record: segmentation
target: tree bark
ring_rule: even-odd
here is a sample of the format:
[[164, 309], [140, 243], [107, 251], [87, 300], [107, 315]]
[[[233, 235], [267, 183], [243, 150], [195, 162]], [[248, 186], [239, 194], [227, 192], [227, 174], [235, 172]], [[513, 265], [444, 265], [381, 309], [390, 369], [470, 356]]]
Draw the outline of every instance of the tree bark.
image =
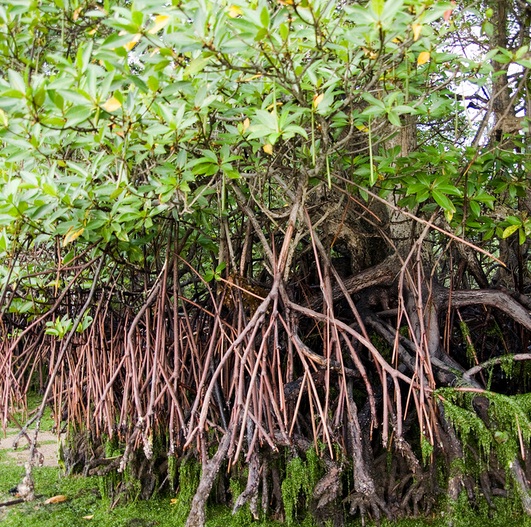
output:
[[216, 454], [202, 467], [202, 475], [197, 489], [192, 502], [190, 512], [186, 523], [186, 527], [203, 527], [205, 524], [205, 515], [206, 503], [212, 488], [215, 479], [220, 469], [221, 464], [226, 458], [233, 434], [233, 426], [230, 426], [225, 433], [220, 443]]

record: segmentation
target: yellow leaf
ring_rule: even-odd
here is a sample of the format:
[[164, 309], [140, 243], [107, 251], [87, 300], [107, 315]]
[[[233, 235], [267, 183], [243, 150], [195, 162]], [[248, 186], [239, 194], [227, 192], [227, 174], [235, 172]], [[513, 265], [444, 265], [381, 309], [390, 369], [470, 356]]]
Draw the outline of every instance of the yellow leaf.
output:
[[247, 118], [243, 121], [243, 130], [244, 132], [249, 128], [250, 124], [250, 120], [251, 119]]
[[240, 6], [232, 5], [229, 7], [228, 16], [232, 18], [237, 18], [237, 17], [242, 15], [243, 13], [243, 11]]
[[261, 78], [262, 76], [262, 74], [257, 74], [242, 80], [242, 82], [249, 82], [258, 78]]
[[318, 95], [316, 94], [313, 99], [313, 105], [315, 109], [317, 108], [324, 98], [324, 94], [322, 93]]
[[[78, 237], [82, 235], [84, 231], [84, 227], [80, 228], [82, 229], [75, 230], [71, 227], [70, 227], [65, 236], [63, 240], [63, 246], [65, 246], [77, 239]], [[49, 502], [52, 503], [58, 503], [56, 502]], [[53, 499], [55, 498], [51, 498], [49, 499]], [[66, 497], [65, 500], [61, 500], [66, 501]]]
[[444, 210], [444, 214], [448, 222], [451, 222], [453, 218], [453, 211], [449, 210]]
[[162, 29], [169, 23], [169, 18], [171, 18], [167, 15], [157, 15], [154, 20], [154, 24], [148, 31], [149, 34], [156, 34]]
[[263, 146], [263, 149], [266, 154], [272, 155], [273, 153], [273, 146], [270, 144], [268, 143]]
[[113, 112], [119, 109], [122, 105], [122, 103], [114, 96], [110, 98], [102, 105], [102, 108], [108, 112]]
[[178, 499], [177, 498], [174, 498], [170, 499], [170, 504], [173, 505], [177, 504], [178, 503]]
[[94, 515], [85, 515], [87, 516], [83, 516], [82, 519], [88, 520], [92, 520], [94, 517]]
[[417, 63], [419, 66], [424, 64], [430, 61], [430, 53], [426, 51], [419, 53], [419, 55], [417, 61]]
[[66, 501], [69, 499], [64, 495], [57, 495], [48, 499], [43, 503], [48, 504], [52, 504], [61, 503]]
[[377, 58], [378, 58], [378, 54], [374, 51], [365, 47], [362, 48], [365, 54], [369, 59], [374, 60]]
[[74, 10], [72, 17], [73, 21], [77, 21], [81, 12], [83, 8], [82, 6], [81, 6]]
[[280, 107], [283, 105], [283, 102], [279, 101], [277, 101], [272, 103], [265, 109], [268, 110], [272, 115], [275, 111], [276, 113], [276, 108], [277, 106]]
[[421, 34], [422, 30], [422, 25], [418, 23], [413, 23], [415, 24], [412, 24], [413, 37], [414, 41], [417, 41], [419, 38]]
[[4, 111], [5, 110], [0, 109], [0, 124], [5, 127], [7, 127], [9, 123], [7, 115]]
[[136, 45], [140, 40], [142, 35], [139, 33], [138, 33], [133, 36], [133, 37], [128, 43], [124, 44], [124, 48], [128, 51], [131, 51]]
[[124, 133], [123, 129], [119, 128], [117, 125], [113, 124], [111, 128], [113, 132], [114, 133], [118, 136], [123, 138], [125, 134]]

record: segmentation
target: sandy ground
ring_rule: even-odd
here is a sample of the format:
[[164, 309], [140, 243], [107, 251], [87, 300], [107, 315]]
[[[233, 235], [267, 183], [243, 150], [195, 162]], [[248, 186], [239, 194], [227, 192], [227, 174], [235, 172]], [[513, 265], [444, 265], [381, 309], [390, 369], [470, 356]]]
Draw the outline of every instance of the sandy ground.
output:
[[[13, 441], [20, 430], [8, 428], [5, 434], [0, 430], [0, 452], [8, 454], [3, 461], [0, 461], [0, 472], [2, 469], [2, 464], [10, 464], [14, 463], [22, 467], [29, 459], [29, 442], [33, 437], [33, 431], [28, 433], [29, 438], [21, 437], [16, 450], [13, 449]], [[58, 436], [48, 431], [42, 431], [39, 435], [37, 440], [38, 460], [38, 465], [43, 466], [54, 467], [58, 466], [57, 454], [58, 452]], [[10, 507], [0, 507], [0, 525], [9, 512]], [[7, 494], [7, 489], [0, 489], [1, 496], [0, 501], [4, 500], [8, 501], [14, 497]]]
[[[5, 436], [2, 432], [0, 439], [0, 450], [4, 450], [8, 456], [14, 459], [17, 465], [23, 466], [29, 459], [29, 440], [25, 437], [20, 438], [17, 449], [13, 450], [13, 442], [19, 430], [11, 429], [7, 429]], [[39, 461], [43, 461], [41, 466], [49, 466], [53, 467], [58, 465], [57, 457], [58, 447], [58, 436], [48, 431], [41, 431], [38, 436], [37, 445], [37, 449], [39, 453]], [[29, 430], [28, 434], [29, 438], [33, 440], [33, 432]]]

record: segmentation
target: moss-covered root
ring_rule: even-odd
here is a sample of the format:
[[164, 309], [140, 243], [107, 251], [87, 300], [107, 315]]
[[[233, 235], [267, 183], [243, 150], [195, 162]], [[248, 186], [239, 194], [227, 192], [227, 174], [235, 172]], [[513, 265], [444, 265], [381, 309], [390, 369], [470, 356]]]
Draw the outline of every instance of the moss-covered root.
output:
[[249, 470], [247, 484], [245, 489], [238, 497], [233, 508], [233, 514], [236, 514], [239, 509], [249, 502], [249, 507], [254, 519], [259, 520], [258, 501], [258, 492], [260, 473], [260, 462], [258, 454], [255, 451], [251, 456], [249, 464]]
[[226, 458], [233, 433], [233, 428], [230, 427], [225, 433], [220, 443], [216, 454], [203, 466], [202, 475], [196, 492], [192, 501], [190, 512], [186, 523], [186, 527], [204, 527], [205, 523], [205, 517], [206, 503], [213, 485], [215, 479], [220, 469], [222, 463]]
[[531, 516], [531, 498], [527, 481], [525, 474], [521, 466], [520, 462], [515, 458], [510, 464], [510, 468], [511, 474], [514, 479], [519, 495], [521, 502], [522, 507], [525, 513], [529, 516]]
[[375, 483], [367, 464], [363, 441], [364, 441], [358, 418], [357, 409], [355, 402], [351, 395], [353, 387], [349, 386], [350, 392], [348, 399], [347, 413], [347, 425], [349, 444], [349, 448], [353, 463], [354, 491], [347, 499], [350, 504], [350, 511], [353, 515], [358, 509], [360, 513], [362, 524], [364, 527], [366, 516], [372, 512], [373, 517], [378, 521], [381, 516], [382, 511], [387, 518], [392, 517], [384, 502], [377, 492]]

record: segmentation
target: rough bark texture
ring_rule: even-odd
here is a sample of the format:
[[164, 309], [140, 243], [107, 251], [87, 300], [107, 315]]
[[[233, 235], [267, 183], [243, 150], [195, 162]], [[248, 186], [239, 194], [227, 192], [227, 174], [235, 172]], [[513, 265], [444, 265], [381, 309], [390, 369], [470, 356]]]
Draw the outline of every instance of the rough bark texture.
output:
[[225, 433], [220, 441], [218, 449], [214, 456], [203, 465], [201, 478], [196, 492], [192, 501], [190, 511], [186, 523], [186, 527], [203, 527], [205, 524], [205, 519], [206, 503], [211, 491], [213, 484], [222, 464], [226, 458], [232, 438], [233, 431], [230, 427]]

